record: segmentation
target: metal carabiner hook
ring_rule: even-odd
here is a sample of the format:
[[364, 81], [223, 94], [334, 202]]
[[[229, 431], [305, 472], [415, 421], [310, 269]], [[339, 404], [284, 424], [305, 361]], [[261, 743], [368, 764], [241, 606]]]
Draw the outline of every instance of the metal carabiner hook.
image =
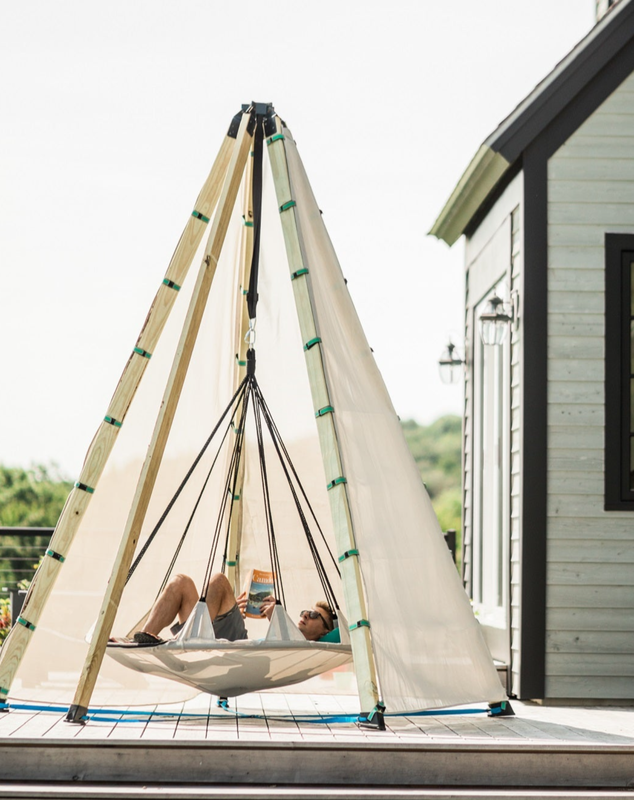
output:
[[256, 330], [255, 332], [256, 319], [249, 319], [249, 327], [247, 332], [244, 338], [245, 343], [248, 343], [249, 349], [253, 349], [256, 338]]

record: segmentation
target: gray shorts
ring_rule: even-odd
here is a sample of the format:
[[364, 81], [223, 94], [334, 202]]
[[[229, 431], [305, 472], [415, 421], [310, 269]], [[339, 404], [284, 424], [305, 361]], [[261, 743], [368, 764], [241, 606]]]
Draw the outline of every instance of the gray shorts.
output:
[[[225, 639], [231, 641], [243, 640], [248, 638], [248, 633], [240, 609], [236, 603], [230, 611], [216, 617], [213, 621], [214, 632], [217, 639]], [[170, 629], [173, 635], [176, 636], [184, 626], [184, 623], [175, 623]]]

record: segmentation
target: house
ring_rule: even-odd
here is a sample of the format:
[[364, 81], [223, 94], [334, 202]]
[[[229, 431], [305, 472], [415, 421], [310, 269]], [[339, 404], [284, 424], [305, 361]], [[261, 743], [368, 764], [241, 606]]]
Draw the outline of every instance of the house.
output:
[[[592, 30], [494, 131], [481, 146], [429, 232], [451, 245], [464, 235], [466, 247], [464, 467], [464, 579], [494, 656], [510, 666], [509, 688], [517, 697], [550, 700], [634, 700], [634, 255], [634, 0], [619, 0], [609, 8]], [[496, 344], [484, 344], [478, 330], [483, 325]]]

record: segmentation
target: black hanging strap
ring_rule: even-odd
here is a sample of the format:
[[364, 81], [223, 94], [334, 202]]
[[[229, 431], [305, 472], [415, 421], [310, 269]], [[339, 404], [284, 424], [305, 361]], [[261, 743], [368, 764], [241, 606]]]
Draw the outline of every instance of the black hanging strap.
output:
[[247, 306], [250, 319], [256, 319], [256, 309], [258, 298], [258, 282], [261, 221], [262, 187], [263, 137], [264, 139], [263, 123], [264, 117], [257, 114], [254, 141], [253, 182], [252, 188], [253, 192], [252, 200], [253, 206], [253, 250], [249, 284], [247, 295]]

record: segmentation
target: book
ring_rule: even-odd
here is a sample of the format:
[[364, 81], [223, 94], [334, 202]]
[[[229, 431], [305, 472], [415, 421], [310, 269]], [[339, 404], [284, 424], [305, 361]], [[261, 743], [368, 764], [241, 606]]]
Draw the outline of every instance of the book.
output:
[[247, 593], [246, 617], [261, 619], [261, 615], [260, 608], [265, 598], [274, 595], [274, 578], [273, 573], [254, 569], [250, 573], [250, 579], [246, 589]]

